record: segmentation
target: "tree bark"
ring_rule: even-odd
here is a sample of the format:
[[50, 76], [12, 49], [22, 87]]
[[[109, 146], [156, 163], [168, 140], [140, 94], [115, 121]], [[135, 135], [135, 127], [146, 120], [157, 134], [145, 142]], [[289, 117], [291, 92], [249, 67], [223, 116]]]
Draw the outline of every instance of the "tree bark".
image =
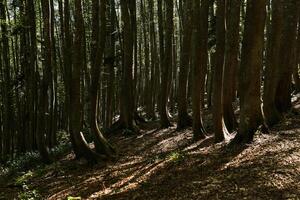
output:
[[168, 110], [167, 106], [169, 90], [168, 89], [168, 83], [169, 71], [170, 67], [172, 64], [172, 45], [173, 23], [173, 0], [166, 0], [165, 3], [166, 9], [166, 13], [165, 42], [164, 61], [163, 59], [164, 66], [162, 66], [161, 71], [162, 69], [161, 78], [161, 82], [160, 103], [160, 110], [159, 108], [160, 116], [160, 122], [161, 128], [167, 128], [172, 125], [171, 124], [169, 120], [168, 114]]
[[222, 0], [217, 0], [217, 18], [216, 41], [216, 64], [213, 76], [213, 99], [212, 97], [213, 105], [213, 116], [214, 126], [215, 142], [220, 142], [224, 140], [224, 137], [227, 132], [226, 125], [225, 127], [223, 116], [223, 80], [224, 68], [225, 46], [225, 15], [226, 17], [225, 11], [226, 1]]
[[261, 111], [260, 88], [261, 83], [260, 72], [262, 68], [263, 62], [264, 36], [264, 31], [266, 15], [266, 0], [254, 1], [248, 0], [247, 5], [245, 24], [245, 28], [243, 37], [241, 63], [239, 81], [240, 107], [240, 118], [239, 129], [237, 134], [234, 140], [238, 143], [247, 143], [252, 141], [255, 132], [259, 126], [263, 124], [262, 112]]
[[236, 74], [238, 65], [239, 47], [239, 41], [240, 34], [239, 36], [240, 10], [240, 0], [233, 0], [229, 1], [226, 8], [227, 12], [226, 21], [227, 30], [226, 37], [225, 62], [224, 74], [223, 83], [223, 103], [224, 121], [228, 131], [231, 132], [237, 127], [236, 119], [234, 113], [234, 109], [232, 104], [235, 99], [235, 94]]
[[190, 0], [186, 0], [188, 1], [184, 1], [183, 28], [183, 32], [182, 30], [183, 35], [182, 48], [180, 56], [180, 63], [179, 80], [178, 103], [178, 116], [177, 129], [180, 130], [188, 126], [192, 125], [192, 119], [189, 115], [187, 110], [188, 106], [187, 97], [187, 93], [188, 77], [190, 66], [190, 62], [191, 38], [192, 28], [191, 24], [192, 20], [192, 1]]
[[270, 35], [268, 35], [268, 46], [266, 54], [266, 63], [264, 83], [263, 100], [263, 109], [264, 119], [266, 123], [270, 127], [274, 125], [279, 121], [281, 117], [275, 105], [275, 96], [276, 92], [279, 66], [280, 50], [280, 42], [283, 25], [282, 0], [278, 1], [272, 1], [272, 21], [270, 31]]

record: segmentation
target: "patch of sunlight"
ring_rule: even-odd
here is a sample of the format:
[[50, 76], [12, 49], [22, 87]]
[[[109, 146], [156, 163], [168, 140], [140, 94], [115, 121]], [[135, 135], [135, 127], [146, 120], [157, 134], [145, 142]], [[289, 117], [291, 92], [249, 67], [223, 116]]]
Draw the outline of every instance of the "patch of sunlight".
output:
[[81, 197], [75, 197], [69, 196], [68, 195], [67, 200], [81, 200]]
[[130, 191], [142, 186], [143, 185], [147, 184], [148, 181], [150, 177], [160, 169], [164, 167], [168, 162], [168, 160], [161, 160], [154, 163], [151, 162], [143, 166], [141, 166], [128, 176], [124, 177], [123, 177], [118, 181], [112, 185], [108, 187], [105, 187], [105, 185], [103, 185], [103, 189], [100, 191], [94, 193], [89, 197], [90, 199], [99, 198], [116, 194], [118, 194]]

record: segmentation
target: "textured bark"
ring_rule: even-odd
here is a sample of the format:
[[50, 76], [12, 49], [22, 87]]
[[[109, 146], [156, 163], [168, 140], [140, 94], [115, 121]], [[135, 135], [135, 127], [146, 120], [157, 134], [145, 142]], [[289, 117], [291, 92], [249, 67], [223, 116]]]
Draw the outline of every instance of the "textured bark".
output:
[[234, 140], [238, 143], [245, 142], [247, 143], [252, 141], [255, 132], [259, 126], [263, 124], [262, 112], [261, 111], [260, 88], [261, 83], [260, 72], [262, 68], [263, 62], [264, 36], [264, 30], [266, 15], [266, 0], [254, 1], [248, 0], [247, 5], [245, 24], [245, 28], [243, 37], [241, 63], [239, 81], [240, 107], [240, 118], [239, 129], [237, 134]]

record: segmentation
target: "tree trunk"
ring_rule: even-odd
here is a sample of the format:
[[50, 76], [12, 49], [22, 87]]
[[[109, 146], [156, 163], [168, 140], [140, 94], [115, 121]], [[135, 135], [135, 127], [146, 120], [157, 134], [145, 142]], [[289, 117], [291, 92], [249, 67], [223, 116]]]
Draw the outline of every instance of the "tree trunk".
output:
[[263, 124], [262, 112], [261, 111], [260, 88], [261, 83], [260, 72], [262, 68], [263, 62], [264, 36], [264, 31], [266, 15], [266, 0], [254, 1], [248, 0], [247, 5], [245, 24], [245, 28], [243, 38], [241, 63], [239, 81], [240, 107], [240, 120], [239, 129], [237, 134], [234, 140], [238, 143], [245, 142], [252, 142], [254, 134], [258, 127]]
[[292, 108], [291, 99], [291, 82], [293, 67], [293, 63], [292, 61], [294, 45], [296, 45], [297, 27], [299, 11], [300, 2], [297, 0], [287, 0], [283, 2], [284, 8], [283, 12], [284, 17], [283, 30], [281, 37], [280, 55], [278, 76], [279, 76], [278, 82], [276, 90], [276, 94], [275, 103], [278, 110], [282, 113], [288, 112]]
[[106, 0], [98, 1], [100, 0], [93, 0], [92, 4], [93, 8], [93, 15], [92, 28], [93, 26], [92, 37], [93, 45], [91, 48], [91, 53], [92, 53], [91, 57], [92, 61], [91, 68], [91, 83], [90, 92], [91, 106], [90, 111], [91, 119], [90, 123], [92, 135], [94, 136], [95, 145], [97, 153], [101, 153], [110, 156], [113, 152], [112, 148], [102, 134], [98, 126], [97, 119], [98, 109], [98, 100], [99, 94], [98, 96], [99, 85], [100, 71], [103, 59], [105, 45], [106, 29], [106, 18], [105, 14], [106, 10]]
[[133, 94], [133, 73], [132, 75], [133, 69], [133, 42], [134, 36], [132, 28], [132, 23], [130, 13], [130, 0], [124, 0], [120, 2], [121, 4], [121, 8], [123, 27], [123, 66], [122, 64], [123, 69], [121, 85], [121, 100], [120, 104], [121, 110], [120, 117], [120, 121], [124, 129], [135, 132], [138, 130], [134, 124], [134, 110], [133, 99], [134, 101]]
[[160, 103], [160, 110], [159, 108], [160, 116], [160, 122], [161, 128], [168, 128], [171, 124], [169, 120], [167, 106], [169, 89], [168, 84], [169, 70], [172, 63], [172, 45], [173, 23], [173, 1], [171, 0], [166, 0], [165, 3], [166, 8], [166, 12], [165, 43], [164, 59], [163, 62], [164, 64], [161, 69], [162, 70], [161, 77], [161, 82]]
[[188, 105], [187, 98], [187, 92], [188, 78], [190, 62], [191, 37], [192, 29], [191, 25], [192, 19], [192, 2], [191, 0], [187, 0], [185, 1], [184, 2], [184, 9], [183, 22], [184, 20], [183, 27], [183, 41], [182, 48], [180, 56], [180, 70], [179, 75], [178, 108], [178, 116], [177, 129], [180, 130], [188, 126], [192, 125], [192, 120], [188, 113], [187, 109]]
[[213, 95], [212, 99], [213, 103], [213, 116], [214, 126], [215, 138], [215, 142], [220, 142], [224, 140], [225, 133], [227, 135], [227, 130], [223, 120], [223, 100], [222, 96], [223, 92], [223, 78], [224, 68], [225, 46], [225, 9], [226, 1], [222, 0], [217, 0], [217, 18], [216, 41], [216, 64], [213, 76]]
[[[208, 0], [202, 0], [200, 8], [200, 3], [196, 0], [194, 0], [192, 4], [193, 10], [193, 18], [192, 49], [192, 98], [193, 120], [193, 134], [195, 139], [205, 138], [205, 131], [202, 120], [202, 108], [201, 104], [203, 103], [204, 99], [203, 90], [204, 92], [204, 87], [205, 73], [207, 66], [207, 47], [208, 33], [207, 35], [208, 27], [207, 21], [208, 15]], [[200, 18], [200, 23], [197, 22]]]
[[227, 28], [226, 39], [225, 66], [224, 70], [223, 89], [223, 103], [224, 121], [227, 128], [229, 132], [232, 132], [237, 126], [236, 118], [235, 118], [233, 105], [232, 104], [235, 98], [235, 94], [236, 74], [238, 65], [239, 47], [239, 33], [240, 11], [240, 0], [233, 0], [228, 2], [226, 10], [227, 10], [226, 23]]
[[272, 21], [270, 31], [270, 35], [268, 35], [268, 46], [266, 54], [266, 63], [264, 83], [263, 100], [263, 109], [264, 119], [267, 125], [271, 126], [275, 125], [279, 121], [281, 117], [275, 105], [275, 96], [276, 92], [279, 66], [280, 50], [280, 41], [283, 25], [282, 1], [272, 1]]

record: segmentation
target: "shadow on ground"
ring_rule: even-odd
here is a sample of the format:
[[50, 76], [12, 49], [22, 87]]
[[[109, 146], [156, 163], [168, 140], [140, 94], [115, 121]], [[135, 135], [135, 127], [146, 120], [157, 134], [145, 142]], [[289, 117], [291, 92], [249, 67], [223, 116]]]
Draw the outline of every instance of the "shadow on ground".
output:
[[86, 199], [203, 199], [298, 199], [300, 194], [300, 116], [291, 113], [287, 115], [284, 121], [273, 129], [269, 135], [257, 133], [253, 144], [235, 148], [228, 148], [225, 143], [213, 144], [213, 137], [208, 137], [202, 141], [192, 142], [192, 131], [188, 129], [177, 133], [174, 127], [162, 130], [153, 130], [153, 123], [150, 130], [146, 128], [139, 136], [124, 137], [118, 136], [110, 139], [120, 150], [118, 160], [107, 164], [89, 167], [77, 161], [72, 160], [72, 154], [57, 163], [54, 167], [50, 167], [31, 178], [30, 188], [39, 190], [44, 199], [65, 199], [71, 196]]

